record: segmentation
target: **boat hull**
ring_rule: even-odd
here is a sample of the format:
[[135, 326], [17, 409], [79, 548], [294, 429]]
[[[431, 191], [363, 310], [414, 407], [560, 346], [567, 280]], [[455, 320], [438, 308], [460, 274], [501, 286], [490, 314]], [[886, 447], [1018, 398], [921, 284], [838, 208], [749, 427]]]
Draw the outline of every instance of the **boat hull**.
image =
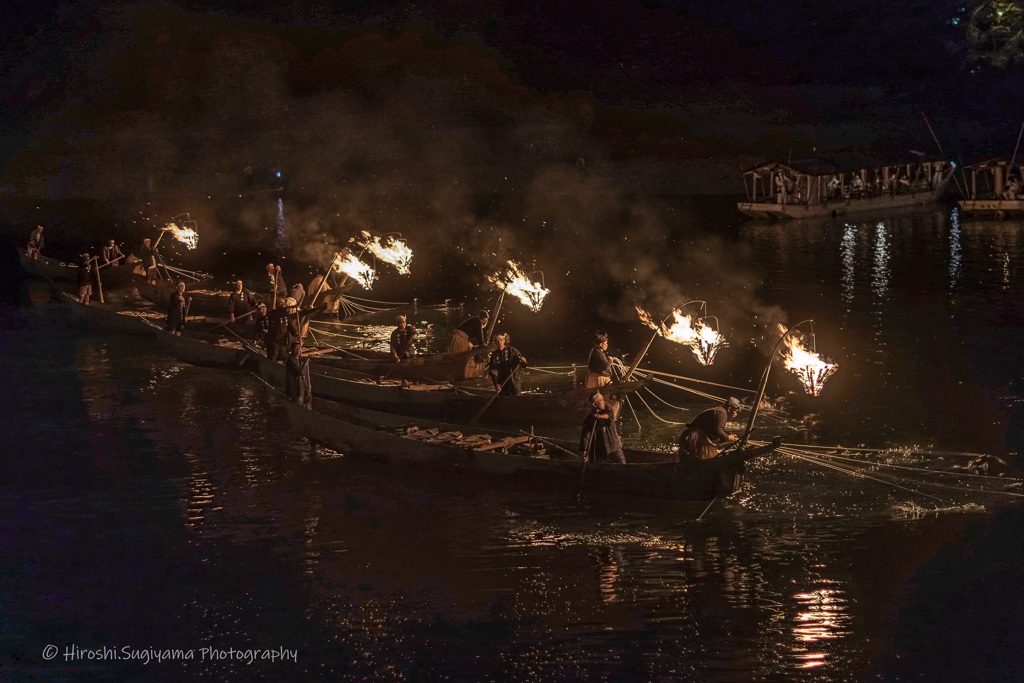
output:
[[421, 382], [456, 382], [481, 377], [486, 371], [487, 359], [496, 346], [491, 345], [459, 353], [447, 353], [425, 354], [406, 359], [396, 364], [389, 353], [366, 351], [351, 352], [347, 355], [359, 356], [363, 358], [348, 357], [342, 353], [318, 357], [318, 364], [340, 368], [372, 376], [386, 376], [390, 378]]
[[[783, 220], [842, 215], [865, 211], [918, 206], [935, 203], [942, 193], [931, 191], [863, 198], [812, 205], [792, 203], [786, 204], [763, 202], [740, 202], [736, 205], [740, 212], [753, 218]], [[943, 184], [942, 191], [946, 190]]]
[[92, 302], [87, 306], [80, 303], [76, 297], [65, 291], [60, 291], [60, 298], [70, 306], [76, 317], [104, 328], [119, 333], [144, 336], [154, 336], [159, 331], [159, 327], [148, 321], [143, 316], [134, 315], [129, 311], [119, 311], [108, 304], [101, 304], [97, 302]]
[[[347, 456], [363, 458], [396, 466], [423, 468], [486, 478], [503, 486], [551, 487], [569, 492], [577, 490], [679, 500], [708, 500], [735, 492], [740, 483], [744, 462], [774, 450], [773, 446], [737, 451], [712, 460], [686, 463], [672, 462], [650, 462], [651, 458], [673, 459], [673, 454], [626, 451], [627, 464], [588, 463], [584, 471], [581, 460], [555, 454], [543, 458], [431, 443], [405, 438], [393, 433], [393, 428], [410, 420], [404, 417], [360, 411], [325, 401], [314, 401], [314, 411], [287, 400], [289, 420], [294, 428], [309, 438]], [[419, 421], [418, 426], [465, 430], [457, 425]], [[506, 435], [487, 432], [493, 437], [501, 438]]]
[[1020, 215], [1024, 214], [1024, 200], [1000, 200], [993, 199], [989, 200], [959, 200], [958, 204], [960, 208], [964, 213], [971, 214], [1001, 216], [1010, 215]]

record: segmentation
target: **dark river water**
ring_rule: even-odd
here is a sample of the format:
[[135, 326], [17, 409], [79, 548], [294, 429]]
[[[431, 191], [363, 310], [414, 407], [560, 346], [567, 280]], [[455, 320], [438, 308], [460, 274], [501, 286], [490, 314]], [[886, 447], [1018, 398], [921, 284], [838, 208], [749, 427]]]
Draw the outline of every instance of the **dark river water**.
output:
[[[755, 463], [739, 494], [707, 504], [497, 489], [466, 479], [372, 464], [325, 449], [291, 431], [280, 397], [249, 374], [188, 366], [162, 355], [157, 343], [88, 329], [28, 283], [38, 305], [3, 309], [3, 468], [0, 477], [0, 653], [4, 681], [653, 681], [1024, 681], [1024, 520], [1015, 498], [967, 491], [962, 478], [925, 480], [912, 470], [963, 464], [963, 456], [889, 453], [884, 463], [908, 468], [895, 479], [879, 466], [868, 480], [782, 454]], [[794, 441], [1005, 454], [1007, 424], [1022, 407], [1007, 385], [1024, 374], [1021, 222], [966, 220], [941, 207], [917, 213], [782, 225], [743, 224], [735, 238], [764, 270], [760, 296], [797, 320], [815, 319], [818, 348], [840, 365], [817, 400], [792, 396], [794, 418], [763, 422], [766, 433], [801, 431]], [[632, 445], [671, 444], [689, 414], [647, 399], [660, 421], [638, 400], [625, 408], [622, 433]], [[526, 384], [571, 385], [565, 366], [584, 357], [538, 354], [536, 364], [558, 374], [531, 372]], [[414, 319], [434, 323], [437, 336], [462, 313], [418, 310]], [[779, 367], [770, 394], [794, 390]], [[671, 404], [685, 401], [667, 386], [655, 392]]]

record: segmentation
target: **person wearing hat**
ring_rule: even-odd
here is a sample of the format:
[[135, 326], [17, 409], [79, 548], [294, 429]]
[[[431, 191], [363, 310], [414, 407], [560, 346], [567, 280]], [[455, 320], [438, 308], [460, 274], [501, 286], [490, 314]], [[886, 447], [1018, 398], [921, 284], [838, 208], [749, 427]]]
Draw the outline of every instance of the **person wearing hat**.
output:
[[107, 265], [113, 263], [119, 258], [123, 257], [123, 254], [113, 239], [107, 241], [107, 245], [102, 248], [102, 255], [103, 265]]
[[309, 369], [309, 358], [303, 356], [301, 342], [296, 340], [291, 343], [290, 350], [285, 362], [285, 374], [284, 393], [290, 399], [308, 409], [312, 409], [312, 396]]
[[78, 298], [80, 303], [85, 305], [89, 305], [92, 292], [91, 261], [89, 253], [83, 253], [79, 256], [77, 271]]
[[280, 301], [287, 297], [288, 289], [282, 276], [280, 266], [271, 263], [267, 265], [268, 287], [268, 299], [271, 303], [269, 307], [271, 310], [275, 309]]
[[229, 295], [228, 302], [228, 310], [231, 323], [235, 323], [237, 318], [241, 318], [250, 314], [256, 307], [256, 303], [255, 298], [252, 292], [244, 288], [244, 282], [238, 279], [234, 284], [234, 291]]
[[282, 304], [272, 312], [268, 314], [269, 320], [269, 329], [264, 339], [268, 358], [273, 361], [284, 361], [292, 344], [296, 341], [300, 341], [299, 332], [294, 319], [296, 304], [295, 300], [289, 297], [283, 300]]
[[606, 403], [605, 398], [598, 390], [589, 398], [592, 408], [584, 420], [581, 433], [580, 451], [584, 460], [595, 462], [610, 462], [624, 464], [626, 463], [612, 410]]
[[611, 362], [607, 354], [608, 344], [608, 336], [602, 333], [594, 335], [594, 344], [588, 359], [588, 372], [585, 382], [585, 388], [598, 388], [612, 382], [611, 375]]
[[528, 363], [519, 351], [510, 345], [510, 336], [506, 333], [497, 335], [494, 339], [498, 347], [491, 355], [488, 361], [489, 371], [492, 380], [502, 396], [518, 396], [521, 392], [521, 385], [519, 373], [519, 369]]
[[266, 303], [260, 302], [257, 307], [257, 312], [254, 317], [254, 339], [257, 344], [263, 344], [265, 349], [269, 332], [271, 327], [271, 320], [267, 313], [267, 307]]
[[390, 350], [393, 361], [398, 362], [402, 359], [410, 358], [416, 355], [416, 351], [414, 347], [414, 342], [417, 338], [417, 333], [414, 327], [408, 325], [406, 316], [400, 315], [396, 317], [396, 329], [392, 331], [390, 339]]
[[179, 337], [185, 325], [189, 305], [191, 301], [191, 297], [185, 295], [185, 283], [180, 280], [177, 284], [175, 292], [172, 293], [170, 298], [166, 322], [166, 330]]
[[44, 244], [43, 229], [43, 225], [36, 225], [30, 233], [26, 249], [26, 253], [27, 257], [36, 260], [41, 256], [41, 250]]
[[725, 431], [725, 427], [728, 422], [736, 419], [740, 412], [741, 404], [736, 398], [731, 397], [720, 406], [703, 411], [687, 425], [680, 437], [679, 444], [679, 454], [681, 460], [685, 456], [700, 460], [713, 458], [719, 455], [715, 444], [736, 441], [737, 437]]
[[476, 346], [482, 346], [484, 342], [484, 329], [488, 323], [489, 315], [486, 310], [481, 310], [477, 315], [462, 322], [451, 335], [448, 343], [447, 352], [452, 353], [468, 351]]

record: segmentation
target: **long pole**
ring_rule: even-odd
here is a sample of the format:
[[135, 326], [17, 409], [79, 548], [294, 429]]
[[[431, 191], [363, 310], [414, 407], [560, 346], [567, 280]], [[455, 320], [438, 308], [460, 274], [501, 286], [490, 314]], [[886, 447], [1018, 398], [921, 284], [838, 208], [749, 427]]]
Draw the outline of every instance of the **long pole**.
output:
[[1022, 120], [1022, 125], [1018, 137], [1017, 141], [1009, 167], [1008, 171], [1012, 171], [1013, 167], [1019, 148], [1021, 140], [1021, 136], [1024, 135], [1024, 120]]
[[753, 405], [746, 429], [742, 437], [736, 443], [745, 442], [747, 438], [753, 429], [754, 422], [758, 413], [759, 407], [765, 391], [768, 378], [772, 363], [782, 343], [792, 332], [805, 323], [810, 323], [813, 327], [813, 320], [808, 319], [800, 322], [788, 329], [780, 338], [774, 348], [764, 372], [757, 396]]
[[[941, 145], [926, 115], [921, 111], [921, 118], [925, 123], [938, 147], [940, 154], [945, 158], [945, 154]], [[958, 188], [961, 192], [963, 196], [967, 196], [964, 188], [960, 186], [960, 184], [955, 175], [955, 169], [952, 169], [951, 175]]]
[[655, 332], [642, 351], [636, 357], [621, 381], [627, 382], [661, 331], [661, 329], [670, 317], [686, 306], [695, 303], [699, 303], [706, 307], [706, 302], [694, 300], [687, 302], [676, 307], [664, 318], [659, 326], [655, 330]]
[[484, 345], [489, 344], [492, 334], [497, 322], [499, 312], [505, 296], [505, 290], [502, 289], [488, 327], [484, 341]]
[[99, 298], [101, 304], [105, 303], [103, 294], [101, 277], [99, 272], [98, 257], [95, 257], [92, 262], [97, 283]]
[[339, 253], [336, 253], [323, 276], [316, 291], [311, 298], [310, 306], [314, 304], [317, 296], [321, 293], [326, 283], [327, 278], [333, 269], [339, 255]]

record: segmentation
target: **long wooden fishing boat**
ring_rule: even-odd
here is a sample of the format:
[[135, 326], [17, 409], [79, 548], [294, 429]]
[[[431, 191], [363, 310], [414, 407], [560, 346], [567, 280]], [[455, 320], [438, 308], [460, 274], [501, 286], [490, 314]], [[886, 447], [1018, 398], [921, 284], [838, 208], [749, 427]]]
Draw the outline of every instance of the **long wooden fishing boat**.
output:
[[[589, 398], [595, 389], [575, 389], [565, 391], [526, 393], [513, 397], [495, 397], [492, 390], [453, 387], [447, 384], [418, 384], [390, 380], [378, 384], [378, 378], [320, 364], [320, 358], [314, 357], [310, 363], [311, 388], [315, 396], [391, 413], [420, 416], [451, 422], [469, 422], [487, 406], [478, 419], [485, 424], [510, 424], [530, 426], [566, 426], [580, 423], [590, 410]], [[259, 357], [259, 373], [264, 380], [278, 388], [284, 385], [284, 365]], [[645, 386], [643, 381], [608, 384], [600, 389], [609, 401]]]
[[971, 180], [966, 190], [967, 196], [957, 202], [960, 208], [967, 215], [985, 215], [999, 218], [1024, 214], [1024, 164], [1014, 164], [1014, 160], [1002, 158], [995, 158], [974, 164], [966, 168], [971, 173]]
[[947, 160], [914, 161], [884, 164], [839, 164], [835, 160], [814, 158], [783, 162], [774, 161], [761, 164], [743, 173], [747, 199], [736, 204], [744, 215], [764, 219], [791, 219], [821, 216], [836, 216], [856, 212], [936, 203], [946, 191], [955, 169], [955, 163]]
[[70, 306], [76, 317], [115, 332], [134, 335], [153, 336], [161, 329], [163, 316], [144, 311], [121, 309], [109, 304], [103, 304], [93, 301], [88, 305], [81, 304], [76, 297], [65, 291], [60, 291], [60, 299]]
[[[228, 303], [231, 292], [206, 289], [209, 283], [205, 281], [186, 285], [186, 295], [192, 299], [189, 309], [190, 315], [197, 315], [223, 317], [228, 315], [229, 311]], [[166, 310], [171, 296], [176, 291], [176, 284], [166, 280], [159, 280], [155, 283], [151, 283], [143, 277], [135, 276], [134, 283], [139, 295]], [[257, 301], [262, 299], [257, 295]]]
[[419, 382], [455, 382], [482, 377], [486, 371], [488, 357], [497, 347], [494, 343], [464, 352], [424, 354], [402, 360], [397, 363], [393, 360], [390, 353], [365, 350], [338, 350], [318, 357], [318, 364], [341, 368], [369, 375], [380, 376]]
[[351, 457], [359, 457], [399, 466], [418, 467], [484, 478], [496, 484], [552, 487], [571, 492], [576, 490], [681, 500], [708, 500], [735, 492], [740, 486], [745, 462], [773, 451], [779, 444], [778, 440], [767, 446], [736, 449], [712, 460], [680, 462], [676, 453], [630, 450], [624, 450], [626, 464], [588, 463], [584, 469], [575, 444], [561, 442], [561, 449], [550, 447], [554, 440], [541, 440], [520, 434], [484, 430], [360, 409], [324, 400], [314, 400], [312, 410], [286, 400], [289, 418], [295, 428], [312, 440]]
[[[36, 259], [29, 258], [25, 250], [19, 247], [18, 251], [23, 269], [28, 272], [63, 284], [77, 282], [78, 268], [77, 262], [65, 262], [41, 256]], [[112, 290], [121, 288], [131, 283], [132, 275], [132, 266], [119, 264], [100, 267], [100, 275], [103, 288]]]

